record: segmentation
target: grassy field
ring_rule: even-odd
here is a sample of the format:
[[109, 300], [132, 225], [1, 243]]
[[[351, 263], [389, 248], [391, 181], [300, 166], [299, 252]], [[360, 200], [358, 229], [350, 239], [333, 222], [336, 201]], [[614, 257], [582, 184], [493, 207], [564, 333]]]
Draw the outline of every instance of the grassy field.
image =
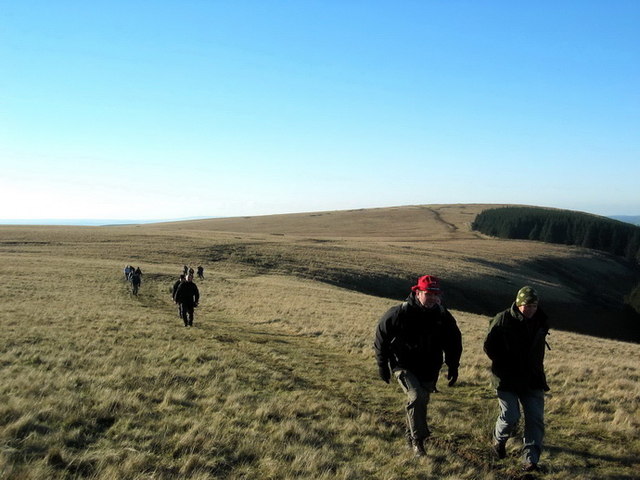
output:
[[[374, 327], [380, 315], [397, 301], [396, 289], [405, 293], [419, 273], [444, 274], [451, 290], [459, 279], [481, 278], [485, 284], [519, 286], [524, 274], [507, 268], [522, 259], [555, 258], [558, 262], [588, 253], [530, 242], [507, 242], [481, 238], [463, 228], [473, 207], [414, 208], [433, 221], [434, 229], [401, 222], [392, 230], [379, 210], [372, 213], [381, 220], [358, 230], [355, 212], [289, 217], [226, 220], [217, 227], [208, 222], [122, 227], [0, 227], [0, 286], [2, 342], [0, 353], [0, 479], [81, 479], [291, 479], [496, 479], [519, 478], [518, 442], [514, 439], [507, 460], [497, 463], [488, 451], [490, 431], [498, 408], [488, 381], [488, 362], [481, 348], [489, 317], [460, 310], [453, 310], [463, 333], [464, 349], [458, 386], [449, 389], [443, 381], [429, 408], [434, 435], [424, 459], [413, 459], [403, 440], [403, 397], [398, 386], [378, 381], [371, 346]], [[633, 479], [640, 470], [640, 345], [554, 330], [546, 367], [552, 389], [547, 398], [547, 448], [542, 457], [549, 479]], [[198, 282], [202, 298], [193, 329], [183, 327], [168, 291], [184, 264], [205, 266], [205, 280]], [[126, 262], [141, 267], [144, 273], [140, 296], [131, 296], [121, 273]], [[591, 259], [604, 275], [615, 276], [620, 266], [597, 255]], [[327, 217], [341, 217], [332, 231]], [[553, 294], [552, 284], [567, 280], [555, 278], [544, 291]], [[328, 223], [312, 229], [308, 220]], [[374, 294], [377, 288], [390, 294]]]

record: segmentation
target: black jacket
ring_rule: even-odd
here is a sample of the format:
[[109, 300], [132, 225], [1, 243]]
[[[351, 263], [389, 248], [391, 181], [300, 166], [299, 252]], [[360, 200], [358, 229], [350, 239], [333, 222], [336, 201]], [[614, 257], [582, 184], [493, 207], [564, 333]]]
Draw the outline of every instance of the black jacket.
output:
[[513, 304], [510, 308], [496, 315], [491, 322], [484, 346], [484, 351], [492, 361], [491, 369], [493, 376], [493, 384], [499, 390], [519, 392], [529, 389], [541, 389], [545, 391], [549, 390], [544, 370], [544, 360], [546, 340], [549, 330], [547, 315], [539, 308], [531, 319], [526, 319]]
[[196, 284], [192, 282], [186, 281], [179, 285], [176, 291], [175, 296], [175, 301], [182, 304], [187, 305], [197, 305], [199, 301], [199, 292]]
[[429, 309], [423, 308], [415, 298], [415, 294], [411, 294], [404, 303], [393, 307], [384, 314], [377, 325], [374, 344], [376, 359], [379, 365], [389, 364], [392, 369], [406, 369], [423, 381], [436, 381], [444, 359], [449, 368], [458, 368], [462, 350], [461, 334], [454, 318], [447, 309], [439, 305]]

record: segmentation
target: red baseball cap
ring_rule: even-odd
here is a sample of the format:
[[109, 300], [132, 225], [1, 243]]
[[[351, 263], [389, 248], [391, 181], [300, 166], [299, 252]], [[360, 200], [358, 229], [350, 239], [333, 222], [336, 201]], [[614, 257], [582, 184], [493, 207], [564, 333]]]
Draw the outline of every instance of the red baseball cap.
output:
[[442, 292], [439, 280], [436, 276], [426, 275], [422, 276], [418, 279], [417, 285], [415, 285], [410, 289], [414, 292], [419, 291], [425, 291], [436, 294], [441, 294]]

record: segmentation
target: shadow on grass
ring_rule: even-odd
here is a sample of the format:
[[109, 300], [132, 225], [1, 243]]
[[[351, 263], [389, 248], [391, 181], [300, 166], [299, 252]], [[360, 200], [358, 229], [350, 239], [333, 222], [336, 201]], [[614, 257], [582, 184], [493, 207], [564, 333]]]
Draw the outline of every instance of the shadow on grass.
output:
[[70, 428], [78, 428], [79, 430], [78, 434], [64, 442], [67, 447], [79, 450], [88, 448], [88, 446], [94, 443], [109, 430], [116, 420], [114, 416], [103, 416], [95, 419], [95, 421], [79, 422], [69, 425]]
[[[552, 328], [600, 337], [640, 343], [640, 314], [624, 303], [624, 298], [637, 283], [639, 270], [621, 259], [577, 256], [563, 259], [539, 257], [521, 263], [515, 272], [511, 264], [471, 257], [467, 257], [465, 261], [491, 269], [491, 274], [472, 275], [467, 271], [442, 278], [445, 305], [449, 308], [491, 317], [510, 306], [518, 289], [524, 285], [515, 282], [516, 274], [529, 276], [532, 284], [545, 286], [540, 288], [544, 307], [551, 319]], [[207, 253], [211, 261], [228, 261], [249, 266], [259, 274], [279, 273], [321, 282], [369, 295], [394, 299], [400, 302], [406, 298], [418, 275], [430, 272], [391, 271], [388, 264], [373, 272], [375, 265], [359, 265], [345, 257], [330, 256], [320, 247], [292, 247], [287, 249], [275, 244], [243, 243], [210, 247]], [[598, 281], [598, 292], [594, 294], [594, 275]], [[553, 289], [554, 296], [546, 295], [545, 289]], [[602, 263], [609, 268], [604, 271], [597, 266]]]
[[[586, 451], [568, 447], [551, 445], [545, 445], [545, 450], [551, 453], [558, 454], [562, 453], [581, 458], [588, 462], [591, 461], [599, 461], [611, 463], [617, 465], [621, 465], [629, 467], [638, 466], [640, 469], [640, 460], [638, 457], [626, 456], [618, 456], [603, 454], [596, 454]], [[598, 477], [601, 478], [632, 478], [632, 476], [626, 477], [614, 476], [616, 477]], [[639, 477], [635, 476], [634, 478], [636, 479]]]

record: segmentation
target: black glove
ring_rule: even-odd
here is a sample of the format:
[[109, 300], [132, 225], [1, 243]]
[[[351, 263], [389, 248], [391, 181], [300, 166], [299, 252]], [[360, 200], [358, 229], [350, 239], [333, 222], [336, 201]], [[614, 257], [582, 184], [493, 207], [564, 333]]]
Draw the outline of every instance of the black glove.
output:
[[456, 382], [458, 378], [458, 368], [454, 368], [450, 367], [448, 370], [447, 378], [449, 387], [453, 386]]
[[391, 373], [389, 367], [387, 363], [383, 363], [385, 364], [380, 364], [378, 365], [379, 375], [380, 377], [385, 383], [389, 383], [391, 377]]

